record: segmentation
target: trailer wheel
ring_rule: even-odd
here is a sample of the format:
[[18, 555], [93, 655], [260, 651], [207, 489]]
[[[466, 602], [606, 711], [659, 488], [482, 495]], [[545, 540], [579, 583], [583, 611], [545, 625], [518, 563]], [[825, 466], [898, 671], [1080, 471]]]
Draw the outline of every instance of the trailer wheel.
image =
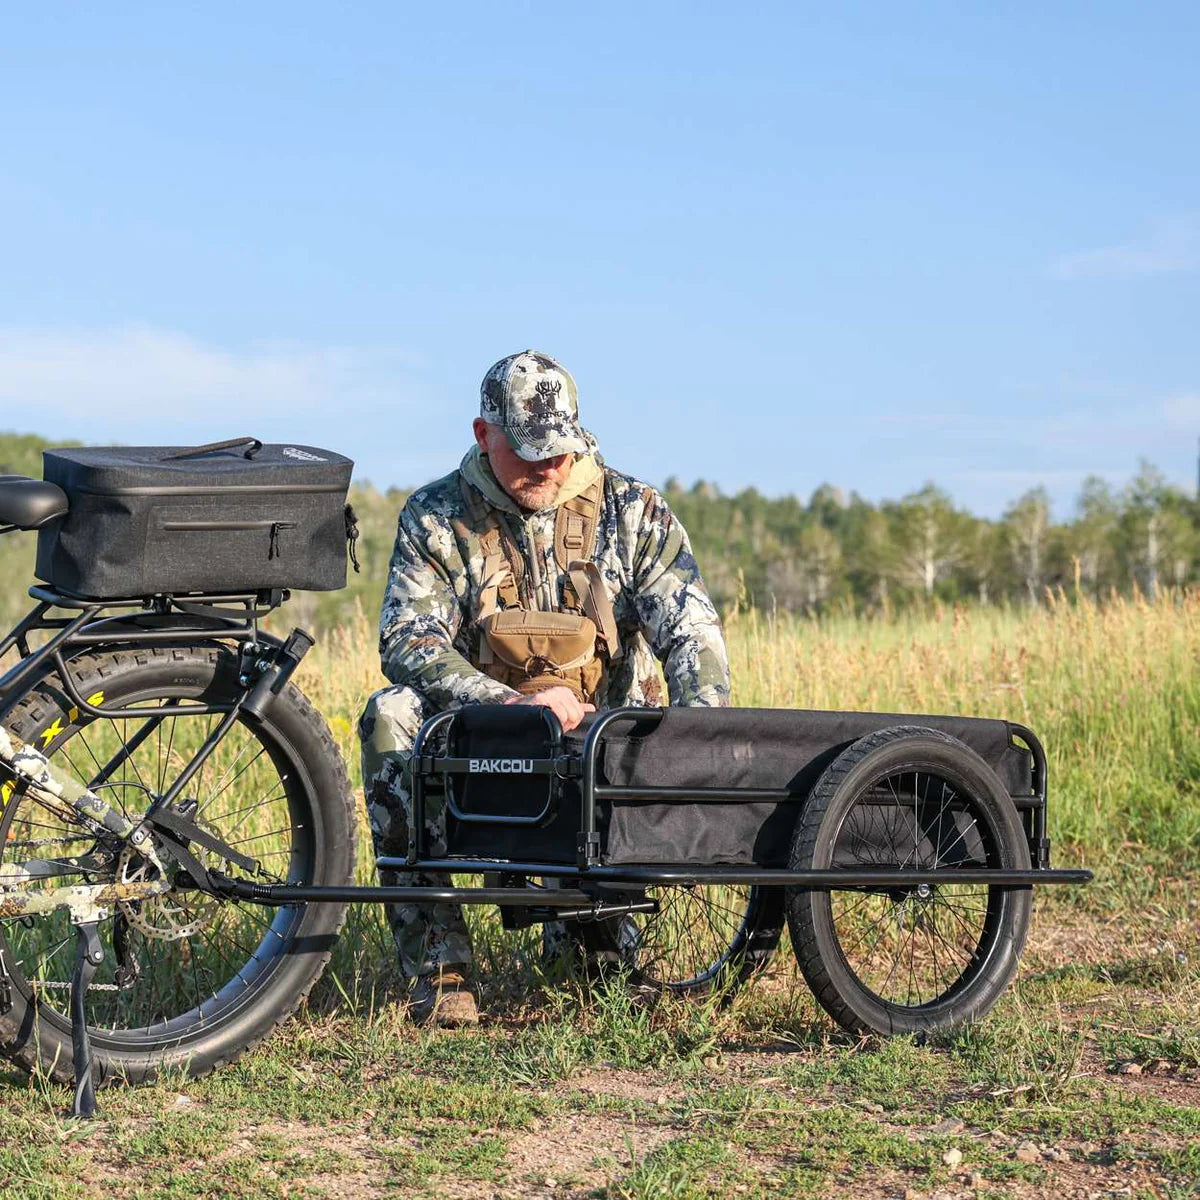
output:
[[[1014, 974], [1029, 928], [1032, 889], [952, 882], [876, 888], [859, 886], [826, 890], [787, 889], [787, 919], [800, 968], [818, 1001], [840, 1026], [857, 1033], [906, 1034], [948, 1027], [979, 1018], [994, 1005]], [[1029, 848], [1016, 808], [995, 773], [972, 749], [948, 735], [924, 727], [895, 727], [870, 734], [851, 745], [825, 770], [804, 807], [792, 842], [791, 869], [1029, 869]]]

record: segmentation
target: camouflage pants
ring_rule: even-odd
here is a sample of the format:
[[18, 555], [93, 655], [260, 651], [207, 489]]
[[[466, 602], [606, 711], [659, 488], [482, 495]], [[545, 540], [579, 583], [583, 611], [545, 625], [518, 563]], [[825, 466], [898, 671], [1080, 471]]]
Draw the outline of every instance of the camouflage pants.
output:
[[[376, 855], [407, 855], [411, 817], [411, 750], [420, 725], [433, 712], [411, 688], [393, 687], [375, 692], [369, 699], [359, 723], [362, 758], [362, 775], [367, 809]], [[386, 910], [403, 973], [412, 978], [440, 967], [465, 966], [473, 956], [468, 932], [459, 906], [445, 903], [431, 904], [406, 903], [388, 905]], [[427, 851], [435, 857], [446, 853], [446, 824], [442, 797], [431, 795], [427, 801], [425, 815]], [[385, 886], [451, 886], [450, 875], [441, 873], [380, 870], [380, 883]]]

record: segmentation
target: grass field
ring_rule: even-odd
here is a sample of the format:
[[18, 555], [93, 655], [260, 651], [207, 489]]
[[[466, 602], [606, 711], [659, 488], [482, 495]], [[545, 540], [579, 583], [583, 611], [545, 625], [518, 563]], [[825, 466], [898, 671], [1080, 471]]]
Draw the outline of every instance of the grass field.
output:
[[[1092, 606], [1063, 599], [1038, 612], [940, 610], [881, 622], [839, 617], [818, 623], [733, 614], [727, 625], [738, 705], [1000, 715], [1031, 725], [1050, 751], [1050, 819], [1056, 865], [1086, 863], [1099, 877], [1091, 888], [1038, 893], [1033, 935], [1017, 982], [985, 1022], [927, 1043], [845, 1039], [813, 1004], [785, 944], [767, 972], [724, 1009], [712, 1003], [639, 1006], [622, 989], [544, 975], [534, 934], [502, 932], [489, 912], [472, 913], [487, 1022], [476, 1032], [426, 1034], [410, 1025], [378, 909], [354, 908], [330, 972], [303, 1013], [265, 1047], [208, 1079], [102, 1094], [103, 1120], [83, 1126], [64, 1118], [65, 1088], [1, 1070], [0, 1197], [548, 1196], [565, 1197], [1200, 1195], [1200, 911], [1192, 888], [1200, 858], [1200, 597]], [[364, 625], [329, 635], [307, 659], [301, 684], [325, 713], [351, 765], [357, 760], [352, 724], [365, 695], [379, 684], [372, 632]]]

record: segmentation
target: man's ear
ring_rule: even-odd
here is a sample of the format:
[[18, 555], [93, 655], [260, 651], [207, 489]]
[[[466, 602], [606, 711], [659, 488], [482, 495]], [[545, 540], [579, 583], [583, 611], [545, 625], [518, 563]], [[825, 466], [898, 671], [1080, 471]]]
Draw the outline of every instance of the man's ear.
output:
[[489, 424], [483, 419], [478, 417], [473, 420], [473, 431], [477, 445], [482, 453], [486, 455], [488, 450], [487, 445]]

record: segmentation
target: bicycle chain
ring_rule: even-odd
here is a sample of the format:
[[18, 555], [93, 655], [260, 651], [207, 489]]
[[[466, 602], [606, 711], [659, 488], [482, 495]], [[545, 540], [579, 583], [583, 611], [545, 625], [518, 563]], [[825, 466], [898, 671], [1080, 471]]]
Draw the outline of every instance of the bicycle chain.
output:
[[37, 849], [53, 845], [72, 845], [83, 839], [76, 838], [60, 838], [25, 841], [15, 841], [7, 843], [8, 848], [23, 849]]
[[[35, 991], [46, 990], [71, 990], [72, 984], [68, 981], [51, 981], [29, 980]], [[88, 988], [88, 992], [99, 991], [119, 991], [126, 990], [121, 985], [102, 983], [91, 983]]]

